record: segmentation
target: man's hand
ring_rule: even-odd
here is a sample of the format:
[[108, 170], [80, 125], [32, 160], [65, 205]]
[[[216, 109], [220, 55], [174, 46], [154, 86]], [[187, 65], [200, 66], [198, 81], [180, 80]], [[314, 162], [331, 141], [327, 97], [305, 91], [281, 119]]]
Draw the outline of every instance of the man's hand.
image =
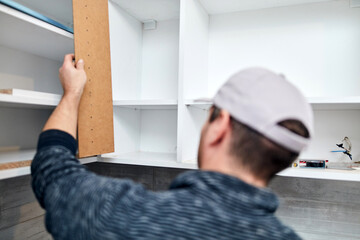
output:
[[64, 94], [59, 104], [50, 117], [42, 130], [45, 131], [51, 129], [56, 129], [64, 131], [70, 134], [76, 139], [77, 123], [78, 111], [80, 100], [84, 87], [86, 83], [86, 74], [84, 70], [84, 64], [83, 60], [79, 60], [76, 65], [73, 62], [74, 54], [69, 54], [65, 56], [63, 65], [59, 70], [59, 77], [64, 90]]
[[62, 66], [59, 70], [59, 76], [64, 92], [64, 97], [71, 96], [69, 97], [74, 97], [80, 100], [85, 85], [87, 80], [85, 71], [84, 70], [84, 62], [81, 58], [76, 64], [73, 62], [74, 58], [74, 54], [68, 54], [64, 56], [64, 61]]

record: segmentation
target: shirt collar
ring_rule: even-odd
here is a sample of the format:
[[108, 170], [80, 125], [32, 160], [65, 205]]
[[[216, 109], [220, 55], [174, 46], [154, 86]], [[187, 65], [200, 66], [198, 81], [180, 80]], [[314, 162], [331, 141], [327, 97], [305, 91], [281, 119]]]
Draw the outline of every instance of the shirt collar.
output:
[[228, 203], [232, 205], [236, 203], [249, 207], [249, 211], [264, 211], [272, 213], [275, 212], [279, 204], [276, 195], [268, 188], [260, 188], [250, 185], [235, 177], [217, 172], [205, 171], [197, 170], [199, 171], [189, 171], [182, 174], [175, 179], [171, 184], [170, 189], [190, 188], [202, 196], [210, 198], [214, 201], [219, 201], [219, 203], [224, 204]]

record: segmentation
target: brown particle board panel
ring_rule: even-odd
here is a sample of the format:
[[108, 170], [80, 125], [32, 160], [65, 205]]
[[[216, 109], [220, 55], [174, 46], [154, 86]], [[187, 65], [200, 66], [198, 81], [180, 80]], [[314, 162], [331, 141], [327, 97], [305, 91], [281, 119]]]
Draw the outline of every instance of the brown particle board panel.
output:
[[78, 129], [79, 158], [97, 155], [105, 153], [114, 152], [113, 110], [111, 78], [110, 43], [109, 36], [108, 0], [75, 0], [73, 4], [74, 32], [75, 55], [76, 61], [83, 58], [85, 62], [85, 70], [87, 74], [87, 81], [81, 101], [79, 110]]
[[14, 162], [4, 163], [0, 164], [0, 170], [5, 170], [24, 167], [29, 167], [31, 164], [32, 160], [28, 160], [26, 161], [22, 161]]

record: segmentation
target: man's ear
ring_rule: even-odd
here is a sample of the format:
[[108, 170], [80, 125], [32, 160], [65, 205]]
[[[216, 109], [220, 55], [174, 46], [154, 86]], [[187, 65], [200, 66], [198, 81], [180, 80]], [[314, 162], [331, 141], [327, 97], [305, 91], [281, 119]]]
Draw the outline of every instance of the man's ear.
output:
[[207, 139], [208, 137], [208, 143], [211, 145], [215, 145], [221, 142], [229, 131], [228, 131], [230, 127], [230, 115], [227, 111], [223, 110], [222, 109], [219, 115], [214, 121], [209, 124], [208, 130], [208, 134]]

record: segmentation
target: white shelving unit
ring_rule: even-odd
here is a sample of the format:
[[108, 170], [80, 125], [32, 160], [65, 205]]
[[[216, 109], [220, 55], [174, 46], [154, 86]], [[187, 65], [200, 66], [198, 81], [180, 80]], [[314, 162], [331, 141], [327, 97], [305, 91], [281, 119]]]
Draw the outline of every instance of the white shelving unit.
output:
[[[254, 66], [262, 66], [283, 74], [304, 92], [314, 109], [316, 131], [314, 141], [301, 157], [328, 159], [332, 162], [350, 162], [342, 153], [331, 153], [344, 136], [349, 136], [353, 144], [354, 161], [360, 161], [360, 80], [360, 70], [357, 66], [360, 61], [360, 8], [352, 8], [347, 0], [274, 0], [264, 1], [242, 0], [175, 0], [171, 1], [155, 0], [109, 0], [110, 36], [114, 118], [115, 152], [98, 156], [98, 161], [112, 163], [195, 169], [200, 132], [208, 116], [209, 102], [194, 100], [207, 96], [212, 97], [227, 78], [239, 70]], [[0, 4], [0, 31], [4, 33], [0, 39], [0, 89], [14, 88], [32, 91], [29, 96], [15, 96], [0, 94], [0, 147], [19, 147], [23, 149], [35, 148], [37, 135], [62, 93], [57, 77], [64, 53], [73, 52], [73, 35], [52, 25]], [[66, 0], [63, 5], [54, 0], [50, 0], [45, 4], [35, 0], [17, 1], [71, 27], [71, 0]], [[331, 170], [288, 169], [278, 175], [285, 176], [353, 181], [359, 181], [359, 171]], [[40, 99], [37, 92], [56, 94], [53, 99]]]
[[[62, 90], [58, 77], [58, 70], [62, 63], [64, 54], [73, 52], [73, 34], [24, 12], [0, 3], [0, 90], [9, 89], [14, 91], [10, 94], [0, 93], [0, 164], [32, 160], [34, 155], [38, 136], [48, 117], [61, 98]], [[0, 171], [0, 179], [30, 174], [30, 167], [19, 167]], [[26, 1], [29, 6], [46, 5], [37, 1]], [[61, 8], [55, 7], [48, 11], [57, 11]], [[48, 7], [57, 5], [51, 5], [49, 0]], [[68, 9], [71, 15], [73, 10]], [[17, 149], [15, 152], [10, 149]], [[92, 161], [97, 159], [92, 157]], [[90, 160], [86, 158], [85, 162]]]

